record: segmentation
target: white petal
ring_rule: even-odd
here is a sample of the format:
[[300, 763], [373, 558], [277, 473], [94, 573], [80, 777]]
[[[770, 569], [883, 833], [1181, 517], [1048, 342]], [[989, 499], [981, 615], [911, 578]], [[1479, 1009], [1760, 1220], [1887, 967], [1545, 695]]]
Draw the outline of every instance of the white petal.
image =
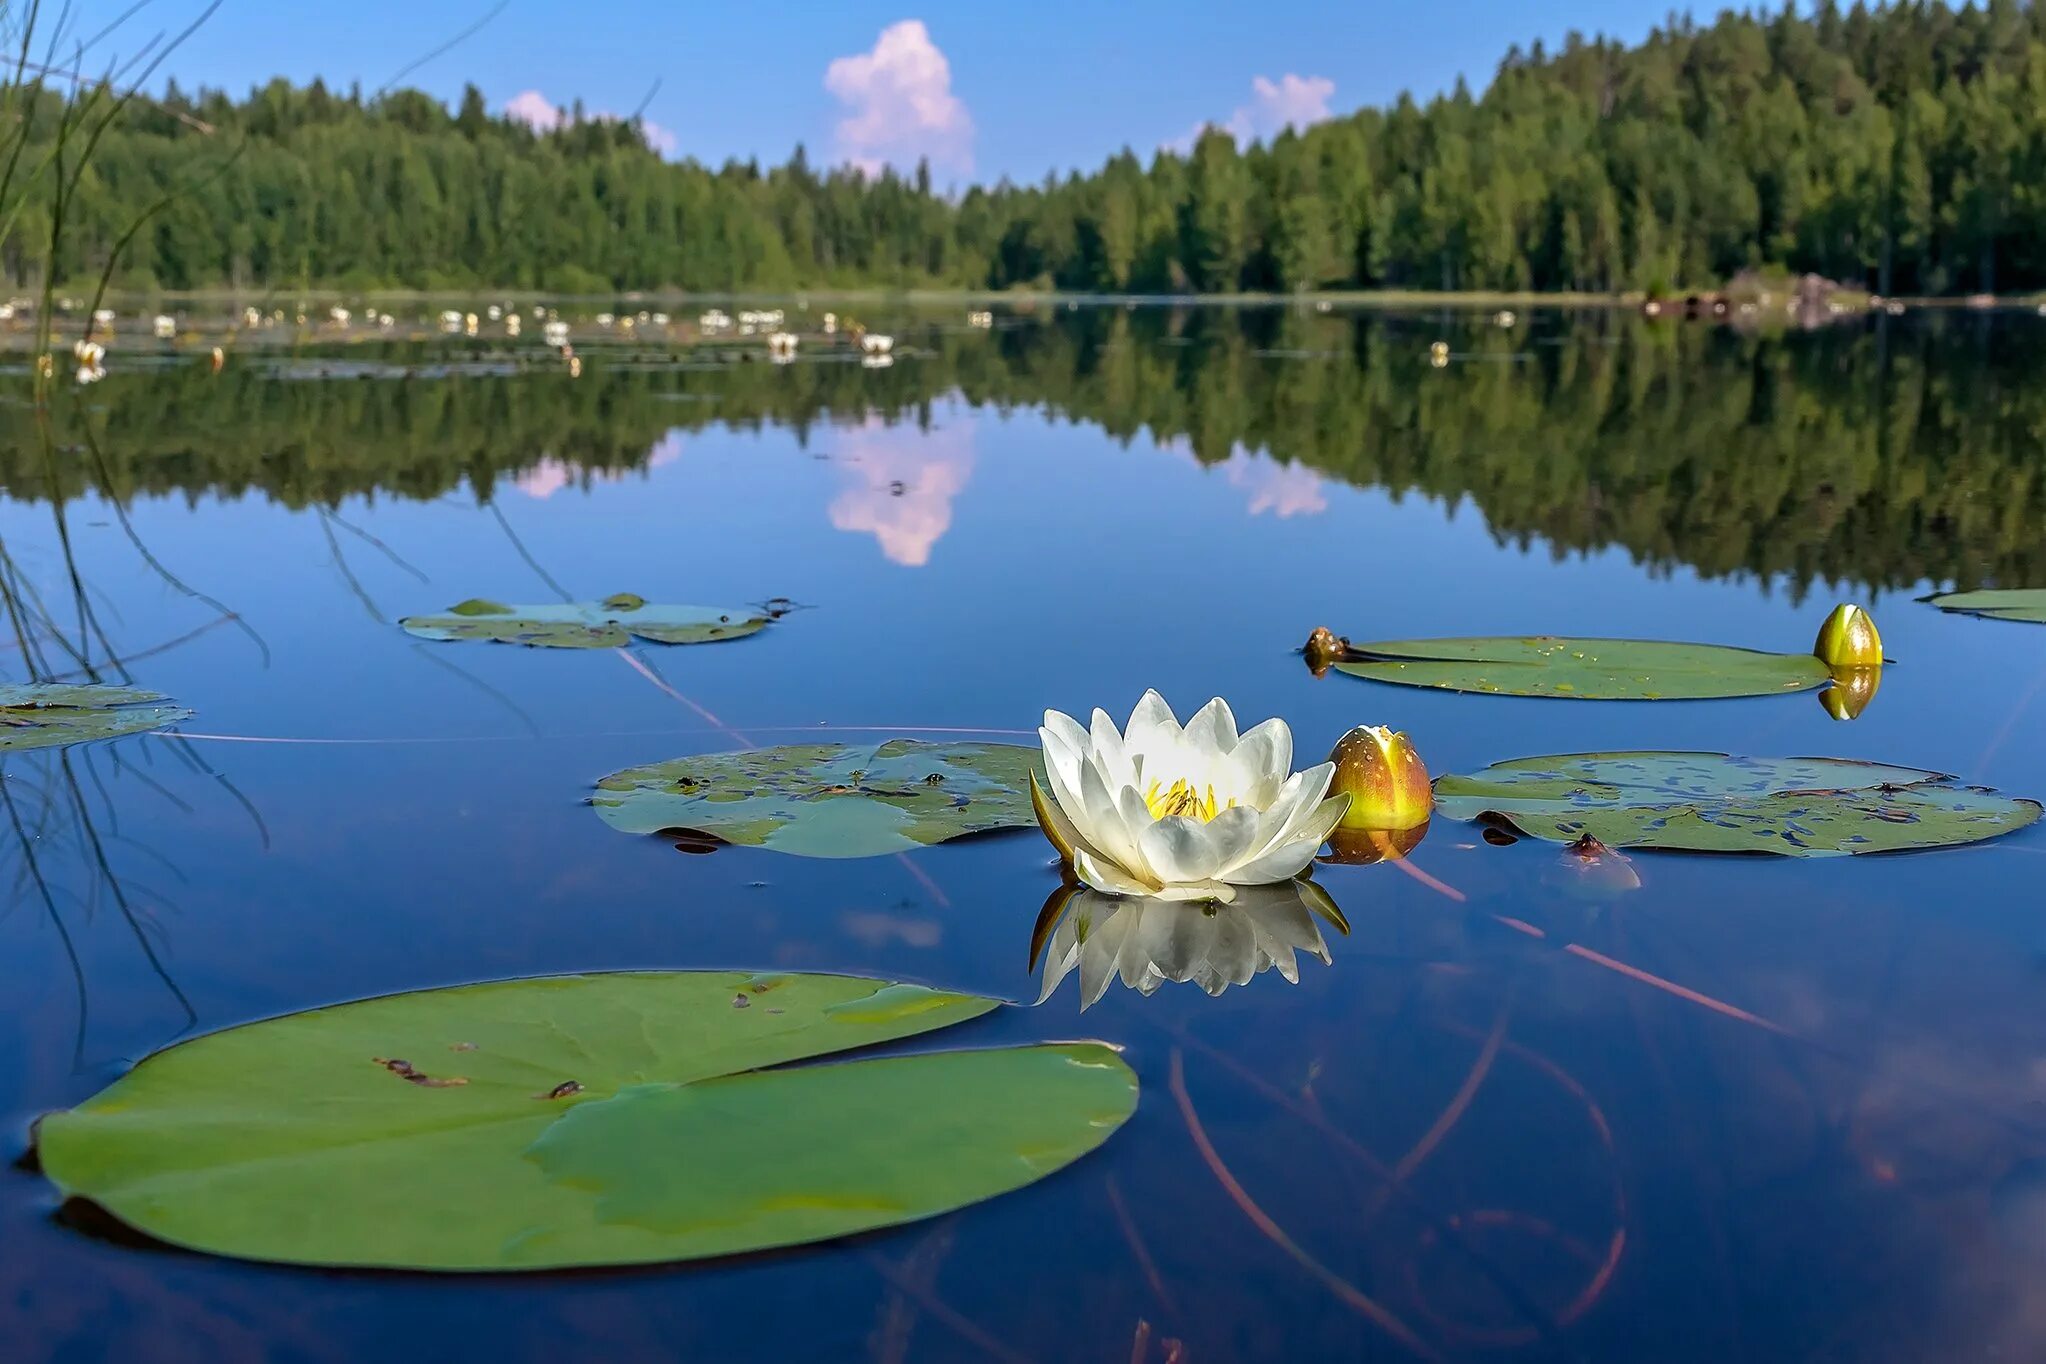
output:
[[1089, 831], [1090, 822], [1080, 791], [1080, 773], [1086, 765], [1083, 759], [1073, 756], [1061, 740], [1050, 729], [1040, 729], [1040, 736], [1043, 742], [1046, 762], [1047, 792], [1052, 801], [1076, 828], [1087, 843], [1096, 843]]
[[1236, 899], [1237, 891], [1230, 883], [1220, 880], [1169, 884], [1147, 893], [1154, 899], [1183, 902], [1212, 901], [1222, 904], [1229, 904]]
[[1136, 783], [1136, 775], [1122, 735], [1105, 711], [1097, 709], [1093, 712], [1091, 727], [1087, 736], [1090, 760], [1098, 766], [1108, 787], [1111, 791]]
[[1290, 772], [1293, 755], [1293, 742], [1290, 729], [1283, 720], [1273, 717], [1243, 734], [1230, 756], [1232, 794], [1242, 803], [1262, 809], [1270, 805]]
[[1093, 848], [1139, 877], [1146, 876], [1148, 868], [1140, 852], [1135, 830], [1126, 822], [1117, 797], [1105, 784], [1097, 766], [1090, 762], [1082, 765], [1080, 776], [1080, 796], [1086, 811], [1086, 819], [1079, 822]]
[[1044, 790], [1040, 809], [1035, 810], [1044, 822], [1051, 826], [1049, 833], [1053, 839], [1076, 852], [1082, 850], [1097, 851], [1051, 792]]
[[1307, 774], [1294, 774], [1283, 782], [1277, 794], [1261, 813], [1259, 834], [1253, 845], [1251, 856], [1260, 855], [1286, 838], [1288, 829], [1319, 797], [1309, 787]]
[[1247, 860], [1253, 853], [1262, 825], [1261, 813], [1247, 806], [1238, 806], [1220, 812], [1206, 827], [1207, 836], [1216, 849], [1217, 859], [1216, 868], [1209, 876], [1224, 877], [1229, 869]]
[[1054, 738], [1077, 759], [1085, 755], [1088, 745], [1088, 732], [1072, 717], [1054, 710], [1046, 710], [1039, 733], [1048, 750]]
[[1098, 857], [1086, 851], [1076, 850], [1073, 869], [1083, 882], [1094, 889], [1110, 895], [1145, 896], [1155, 893], [1156, 887], [1138, 880], [1128, 872], [1108, 859]]
[[1155, 690], [1146, 692], [1137, 704], [1124, 731], [1125, 746], [1132, 756], [1170, 753], [1176, 750], [1180, 742], [1181, 729], [1169, 706]]
[[1139, 848], [1154, 877], [1165, 884], [1205, 881], [1213, 878], [1222, 866], [1219, 847], [1208, 836], [1206, 823], [1189, 817], [1176, 814], [1157, 820], [1141, 831], [1138, 837]]
[[1224, 699], [1215, 697], [1189, 720], [1183, 732], [1189, 746], [1203, 752], [1221, 755], [1226, 755], [1234, 749], [1238, 741], [1237, 727], [1233, 713]]
[[1302, 839], [1282, 844], [1225, 873], [1229, 880], [1236, 885], [1255, 885], [1275, 883], [1294, 878], [1309, 867], [1321, 845], [1322, 839]]

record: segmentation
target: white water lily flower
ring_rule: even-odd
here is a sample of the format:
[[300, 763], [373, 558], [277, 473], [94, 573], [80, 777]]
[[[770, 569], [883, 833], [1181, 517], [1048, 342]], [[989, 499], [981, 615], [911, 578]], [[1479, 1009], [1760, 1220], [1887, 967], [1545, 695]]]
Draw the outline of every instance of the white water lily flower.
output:
[[1232, 902], [1239, 887], [1286, 881], [1304, 872], [1349, 805], [1348, 795], [1325, 798], [1335, 768], [1329, 762], [1292, 774], [1293, 741], [1288, 725], [1274, 717], [1240, 736], [1228, 704], [1216, 697], [1182, 728], [1161, 696], [1150, 690], [1139, 702], [1123, 732], [1098, 708], [1088, 729], [1061, 712], [1047, 711], [1041, 734], [1050, 798], [1033, 784], [1033, 802], [1046, 833], [1085, 884], [1105, 894]]
[[1299, 957], [1304, 954], [1329, 965], [1331, 958], [1320, 924], [1306, 897], [1320, 894], [1311, 882], [1244, 888], [1232, 906], [1179, 903], [1155, 899], [1112, 898], [1084, 888], [1073, 892], [1047, 945], [1039, 1004], [1046, 1002], [1072, 970], [1080, 971], [1080, 1008], [1092, 1007], [1116, 979], [1147, 997], [1167, 982], [1193, 982], [1212, 996], [1274, 968], [1289, 983], [1299, 983]]

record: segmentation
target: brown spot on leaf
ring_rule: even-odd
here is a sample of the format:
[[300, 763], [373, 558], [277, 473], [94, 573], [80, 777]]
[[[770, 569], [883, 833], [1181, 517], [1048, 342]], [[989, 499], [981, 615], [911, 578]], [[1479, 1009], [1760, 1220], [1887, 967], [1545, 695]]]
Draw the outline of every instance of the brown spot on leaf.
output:
[[454, 1076], [448, 1077], [435, 1077], [420, 1071], [408, 1061], [396, 1058], [374, 1057], [372, 1061], [411, 1083], [426, 1087], [453, 1087], [467, 1085], [467, 1077]]
[[578, 1081], [572, 1079], [563, 1082], [544, 1094], [536, 1095], [535, 1099], [546, 1100], [556, 1100], [569, 1097], [583, 1091], [583, 1086]]
[[452, 1051], [463, 1052], [477, 1050], [477, 1043], [463, 1041], [450, 1044], [449, 1049]]

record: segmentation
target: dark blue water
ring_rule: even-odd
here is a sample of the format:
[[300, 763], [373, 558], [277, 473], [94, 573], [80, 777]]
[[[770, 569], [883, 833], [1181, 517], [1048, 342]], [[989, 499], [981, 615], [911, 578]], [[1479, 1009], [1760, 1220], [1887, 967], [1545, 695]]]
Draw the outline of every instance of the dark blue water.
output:
[[[1644, 747], [1874, 758], [2046, 794], [2046, 630], [1943, 615], [1912, 598], [1948, 584], [2046, 582], [2046, 399], [2035, 380], [2046, 324], [2028, 314], [1902, 318], [1787, 336], [1557, 312], [1502, 330], [1475, 316], [1122, 311], [1006, 315], [992, 334], [904, 316], [896, 365], [676, 362], [657, 348], [585, 345], [585, 372], [327, 379], [238, 352], [225, 370], [140, 352], [48, 418], [9, 409], [0, 541], [42, 672], [127, 670], [199, 712], [183, 732], [6, 758], [1, 812], [0, 1099], [20, 1153], [35, 1115], [86, 1099], [146, 1052], [194, 1032], [360, 996], [504, 976], [622, 967], [767, 967], [858, 972], [1032, 1000], [1031, 928], [1059, 878], [1034, 834], [848, 863], [730, 847], [702, 856], [608, 830], [583, 803], [594, 778], [628, 765], [751, 744], [954, 729], [1028, 741], [1044, 708], [1121, 713], [1154, 685], [1184, 714], [1222, 694], [1244, 722], [1284, 715], [1309, 760], [1355, 723], [1404, 728], [1438, 774], [1532, 753]], [[1212, 999], [1190, 984], [1108, 992], [1083, 1015], [1077, 983], [962, 1030], [960, 1041], [1092, 1037], [1121, 1044], [1145, 1086], [1136, 1117], [1098, 1153], [1034, 1187], [937, 1221], [808, 1249], [670, 1269], [467, 1279], [264, 1268], [173, 1251], [67, 1215], [31, 1170], [0, 1179], [0, 1334], [9, 1360], [1325, 1359], [1896, 1360], [2039, 1357], [2045, 1350], [2046, 1019], [2039, 832], [1946, 853], [1809, 862], [1638, 855], [1639, 889], [1587, 895], [1540, 841], [1501, 847], [1440, 819], [1407, 863], [1321, 870], [1352, 929], [1290, 984], [1272, 971]], [[1316, 624], [1362, 639], [1523, 631], [1687, 638], [1799, 651], [1836, 599], [1869, 604], [1896, 664], [1859, 720], [1835, 723], [1811, 697], [1620, 706], [1452, 696], [1309, 675], [1294, 650]], [[760, 637], [712, 648], [591, 652], [418, 643], [391, 622], [472, 596], [550, 601], [571, 596], [803, 604]], [[425, 342], [376, 352], [397, 367], [443, 352]]]

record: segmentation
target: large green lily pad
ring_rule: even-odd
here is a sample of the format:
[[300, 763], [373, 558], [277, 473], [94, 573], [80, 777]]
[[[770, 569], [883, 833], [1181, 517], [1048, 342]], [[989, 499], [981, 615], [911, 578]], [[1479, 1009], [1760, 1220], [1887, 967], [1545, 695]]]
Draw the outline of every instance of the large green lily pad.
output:
[[1474, 693], [1598, 700], [1703, 699], [1752, 696], [1809, 690], [1829, 682], [1828, 668], [1812, 654], [1777, 654], [1719, 645], [1656, 641], [1538, 636], [1534, 637], [1483, 637], [1388, 641], [1353, 645], [1334, 668], [1369, 680]]
[[454, 605], [443, 615], [405, 617], [398, 624], [413, 636], [438, 641], [477, 639], [539, 647], [572, 648], [621, 648], [635, 638], [661, 644], [701, 644], [742, 638], [764, 629], [773, 617], [753, 608], [650, 604], [633, 594], [619, 594], [600, 601], [550, 605], [510, 605], [476, 598]]
[[194, 713], [156, 692], [118, 685], [37, 683], [0, 685], [0, 750], [66, 745], [158, 729], [190, 718]]
[[1040, 760], [1034, 747], [988, 743], [936, 743], [894, 738], [879, 744], [807, 744], [692, 756], [620, 771], [600, 780], [591, 803], [607, 824], [628, 833], [695, 832], [728, 842], [815, 857], [850, 858], [914, 849], [966, 834], [1035, 826], [1027, 779]]
[[1770, 854], [1811, 857], [1935, 848], [1978, 842], [2030, 825], [2041, 817], [2040, 804], [1961, 785], [1944, 774], [1842, 759], [1735, 757], [1711, 753], [1619, 752], [1536, 757], [1500, 763], [1473, 774], [1444, 776], [1436, 782], [1437, 812], [1455, 819], [1495, 818], [1530, 836], [1568, 843], [1588, 834], [1609, 847]]
[[1094, 1042], [874, 1057], [817, 1065], [786, 1064], [945, 1028], [999, 1007], [994, 999], [851, 977], [682, 971], [523, 979], [403, 994], [306, 1012], [205, 1036], [155, 1054], [80, 1107], [44, 1118], [37, 1137], [42, 1168], [67, 1196], [87, 1199], [154, 1238], [210, 1253], [301, 1264], [482, 1271], [681, 1260], [811, 1242], [936, 1215], [1030, 1184], [1096, 1148], [1132, 1113], [1138, 1082], [1113, 1049]]
[[2046, 624], [2046, 588], [1988, 589], [1975, 591], [1936, 594], [1923, 599], [1943, 610], [1994, 619]]

